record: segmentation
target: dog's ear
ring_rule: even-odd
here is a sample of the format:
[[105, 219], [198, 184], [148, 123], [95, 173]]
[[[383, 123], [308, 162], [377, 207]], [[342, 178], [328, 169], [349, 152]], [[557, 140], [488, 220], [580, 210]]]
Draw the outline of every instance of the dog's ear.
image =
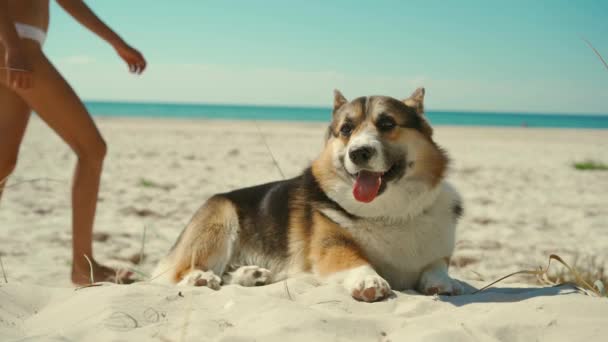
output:
[[415, 109], [416, 113], [421, 117], [422, 125], [422, 129], [423, 133], [429, 137], [432, 137], [433, 133], [433, 130], [424, 116], [424, 102], [425, 88], [421, 87], [415, 90], [412, 95], [403, 101], [408, 107]]
[[334, 101], [333, 108], [334, 112], [348, 102], [348, 101], [339, 90], [335, 89], [334, 90]]
[[418, 88], [413, 92], [411, 96], [404, 100], [402, 101], [409, 107], [411, 107], [415, 109], [417, 114], [419, 115], [423, 115], [424, 111], [424, 100], [425, 90], [423, 87], [419, 87], [421, 88]]

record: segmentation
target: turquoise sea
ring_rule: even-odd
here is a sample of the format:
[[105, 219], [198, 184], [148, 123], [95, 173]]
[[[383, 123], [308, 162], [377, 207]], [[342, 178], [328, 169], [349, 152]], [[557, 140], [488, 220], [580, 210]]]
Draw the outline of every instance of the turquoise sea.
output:
[[[87, 101], [86, 106], [94, 116], [117, 117], [196, 118], [215, 119], [273, 120], [290, 121], [313, 121], [321, 122], [330, 120], [331, 108], [311, 107], [233, 105], [197, 104], [147, 103]], [[426, 114], [433, 125], [499, 126], [579, 128], [608, 129], [608, 115], [595, 115], [522, 113], [492, 112], [440, 111], [430, 111]]]

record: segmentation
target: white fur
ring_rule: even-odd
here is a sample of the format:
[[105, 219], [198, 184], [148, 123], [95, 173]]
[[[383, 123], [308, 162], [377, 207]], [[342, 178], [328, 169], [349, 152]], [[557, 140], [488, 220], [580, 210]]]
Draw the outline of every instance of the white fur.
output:
[[[390, 295], [391, 288], [388, 282], [379, 275], [373, 268], [368, 265], [364, 265], [349, 270], [336, 273], [331, 276], [328, 280], [334, 282], [341, 282], [348, 293], [357, 299], [372, 302]], [[370, 298], [367, 298], [363, 296], [364, 291], [373, 288], [374, 290], [374, 296]]]
[[347, 216], [342, 212], [334, 209], [324, 208], [326, 209], [321, 209], [320, 212], [327, 217], [332, 221], [337, 224], [341, 227], [346, 229], [350, 229], [354, 227], [353, 221]]
[[[424, 270], [432, 264], [452, 255], [455, 242], [455, 220], [452, 207], [459, 199], [458, 193], [447, 183], [443, 182], [434, 189], [416, 194], [415, 191], [398, 194], [399, 186], [389, 187], [386, 192], [369, 204], [358, 204], [362, 207], [372, 205], [378, 201], [386, 206], [375, 206], [375, 215], [347, 222], [336, 222], [348, 230], [363, 249], [375, 270], [397, 290], [411, 289], [417, 286]], [[337, 196], [341, 193], [333, 193], [327, 194], [350, 212], [355, 204], [346, 196]], [[373, 214], [373, 211], [360, 208], [351, 212], [360, 216], [362, 212]], [[324, 212], [333, 221], [339, 212], [330, 213]], [[343, 215], [340, 220], [346, 220]]]
[[181, 286], [205, 286], [215, 290], [219, 290], [221, 285], [221, 278], [215, 274], [211, 271], [193, 270], [184, 276], [184, 278], [176, 285]]
[[264, 285], [268, 284], [272, 282], [271, 271], [267, 269], [256, 266], [242, 266], [232, 272], [230, 272], [224, 277], [225, 283], [234, 284], [238, 284], [242, 286], [255, 286]]
[[445, 293], [454, 295], [463, 294], [463, 286], [456, 280], [449, 277], [447, 266], [444, 260], [439, 260], [423, 271], [418, 286], [419, 291], [425, 294], [443, 294]]
[[[346, 149], [348, 151], [352, 151], [364, 146], [372, 148], [375, 152], [368, 162], [367, 164], [371, 171], [380, 172], [386, 172], [391, 166], [387, 164], [382, 151], [382, 144], [379, 138], [376, 130], [368, 127], [354, 137], [350, 140]], [[359, 171], [359, 167], [352, 162], [348, 153], [347, 152], [344, 161], [344, 165], [347, 171], [351, 174], [355, 174]]]

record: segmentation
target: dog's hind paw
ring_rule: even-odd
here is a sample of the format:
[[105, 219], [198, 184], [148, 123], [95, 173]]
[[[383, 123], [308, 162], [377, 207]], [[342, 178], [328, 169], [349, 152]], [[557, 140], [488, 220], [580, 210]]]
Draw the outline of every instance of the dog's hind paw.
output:
[[219, 290], [221, 286], [221, 278], [216, 275], [211, 271], [194, 270], [189, 273], [185, 275], [183, 279], [177, 284], [183, 286], [205, 286], [210, 288], [214, 290]]
[[271, 277], [271, 273], [268, 269], [262, 268], [258, 266], [242, 266], [234, 271], [229, 273], [225, 279], [227, 283], [250, 287], [255, 286], [260, 286], [270, 284], [272, 281]]

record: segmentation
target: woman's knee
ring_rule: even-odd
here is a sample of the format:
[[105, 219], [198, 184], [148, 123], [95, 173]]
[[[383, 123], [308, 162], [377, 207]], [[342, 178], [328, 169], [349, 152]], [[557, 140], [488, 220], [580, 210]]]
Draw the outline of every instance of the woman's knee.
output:
[[102, 163], [107, 153], [107, 144], [103, 138], [100, 138], [95, 141], [91, 143], [81, 146], [74, 148], [76, 154], [78, 158], [81, 162], [100, 164]]

